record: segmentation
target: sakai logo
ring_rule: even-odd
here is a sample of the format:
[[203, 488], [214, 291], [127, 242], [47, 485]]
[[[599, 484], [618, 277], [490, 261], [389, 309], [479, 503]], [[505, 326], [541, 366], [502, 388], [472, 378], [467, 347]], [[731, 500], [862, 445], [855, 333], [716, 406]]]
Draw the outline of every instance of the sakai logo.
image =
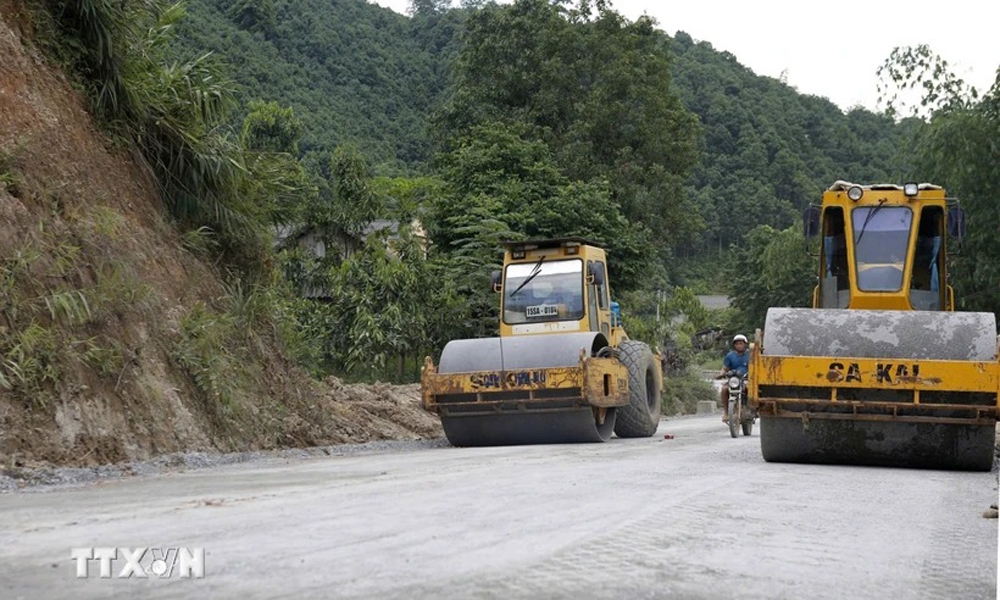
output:
[[919, 379], [920, 375], [919, 364], [910, 365], [887, 363], [876, 363], [875, 372], [866, 374], [861, 370], [858, 363], [848, 363], [834, 362], [829, 365], [828, 379], [832, 381], [862, 382], [866, 376], [874, 379], [876, 383], [892, 385], [901, 381]]
[[75, 562], [77, 578], [88, 578], [90, 574], [90, 562], [98, 562], [100, 578], [110, 578], [114, 576], [121, 578], [147, 578], [151, 576], [166, 578], [176, 575], [182, 578], [203, 578], [205, 574], [205, 548], [136, 548], [92, 547], [90, 548], [71, 548], [71, 557]]
[[495, 373], [475, 374], [470, 376], [470, 382], [474, 389], [485, 388], [518, 387], [518, 386], [541, 385], [545, 384], [546, 380], [546, 373], [542, 370], [537, 370], [533, 371], [509, 371], [502, 373]]

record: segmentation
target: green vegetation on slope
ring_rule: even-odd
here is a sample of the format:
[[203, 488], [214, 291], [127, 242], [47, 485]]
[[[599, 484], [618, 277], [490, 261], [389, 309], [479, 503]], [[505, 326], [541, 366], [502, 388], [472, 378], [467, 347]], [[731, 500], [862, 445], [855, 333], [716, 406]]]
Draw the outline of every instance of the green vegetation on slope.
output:
[[676, 86], [686, 105], [699, 116], [704, 129], [704, 155], [686, 188], [706, 223], [706, 235], [697, 243], [686, 247], [686, 254], [695, 255], [739, 243], [745, 233], [760, 224], [782, 229], [797, 221], [802, 208], [819, 199], [821, 191], [838, 179], [865, 182], [899, 181], [914, 176], [905, 151], [905, 132], [890, 118], [856, 107], [845, 113], [827, 99], [800, 94], [779, 80], [755, 75], [731, 54], [714, 50], [709, 42], [694, 42], [690, 36], [680, 31], [671, 45]]
[[253, 99], [275, 101], [294, 110], [304, 125], [300, 149], [310, 165], [318, 170], [335, 148], [344, 144], [356, 146], [381, 173], [401, 173], [424, 167], [431, 158], [427, 130], [429, 116], [440, 104], [449, 81], [449, 72], [456, 45], [456, 36], [463, 19], [463, 11], [421, 12], [411, 19], [361, 0], [256, 0], [271, 7], [263, 12], [274, 15], [261, 25], [243, 11], [234, 10], [230, 0], [198, 0], [188, 3], [190, 16], [181, 27], [178, 51], [186, 53], [211, 51], [228, 64], [227, 74], [240, 84], [239, 95], [244, 104]]
[[[434, 151], [447, 149], [449, 135], [487, 121], [528, 123], [528, 139], [541, 139], [550, 149], [553, 164], [571, 181], [607, 180], [613, 197], [630, 220], [641, 214], [657, 250], [657, 260], [675, 282], [699, 285], [714, 278], [699, 258], [711, 252], [718, 262], [751, 228], [762, 224], [782, 229], [796, 221], [801, 208], [835, 180], [897, 181], [916, 176], [904, 149], [912, 127], [856, 107], [845, 114], [828, 100], [803, 95], [777, 79], [754, 75], [733, 56], [680, 32], [673, 40], [645, 18], [629, 26], [628, 37], [617, 36], [609, 25], [622, 19], [611, 10], [593, 12], [584, 5], [526, 1], [500, 6], [489, 3], [462, 3], [471, 7], [450, 9], [442, 2], [417, 2], [410, 18], [359, 0], [324, 3], [314, 0], [246, 0], [233, 6], [220, 0], [195, 0], [190, 3], [191, 18], [183, 25], [180, 48], [188, 53], [212, 49], [230, 63], [244, 107], [253, 99], [271, 100], [294, 110], [304, 126], [300, 151], [311, 172], [325, 174], [331, 152], [347, 143], [361, 151], [377, 174], [431, 174]], [[678, 96], [701, 124], [694, 156], [687, 124], [656, 116], [672, 114], [635, 96], [654, 85], [670, 86], [663, 102]], [[652, 71], [629, 58], [634, 51], [651, 52], [663, 62]], [[641, 136], [678, 140], [673, 145], [649, 146]], [[589, 91], [581, 97], [566, 91], [580, 80]], [[598, 80], [588, 70], [599, 64], [608, 66]], [[681, 181], [675, 178], [693, 164], [692, 174]]]
[[[680, 285], [730, 293], [736, 311], [721, 316], [729, 327], [758, 325], [766, 306], [807, 303], [813, 262], [805, 254], [794, 226], [801, 209], [837, 178], [862, 182], [933, 179], [968, 197], [971, 218], [993, 218], [990, 177], [959, 174], [959, 165], [990, 155], [991, 100], [950, 104], [925, 123], [853, 108], [845, 113], [825, 99], [799, 94], [783, 81], [757, 76], [733, 57], [681, 32], [672, 40], [645, 18], [630, 22], [603, 4], [518, 0], [512, 4], [464, 3], [464, 9], [447, 9], [446, 2], [417, 2], [410, 18], [358, 0], [194, 0], [190, 3], [190, 19], [170, 19], [147, 30], [181, 31], [169, 57], [202, 57], [171, 69], [162, 52], [151, 63], [168, 76], [166, 90], [149, 81], [140, 110], [113, 112], [110, 122], [125, 122], [154, 164], [163, 165], [164, 191], [177, 216], [192, 232], [208, 231], [228, 261], [264, 264], [272, 259], [260, 239], [270, 224], [293, 224], [315, 236], [331, 251], [317, 258], [299, 249], [286, 249], [276, 262], [297, 289], [327, 289], [328, 303], [294, 302], [284, 307], [309, 341], [302, 353], [315, 369], [331, 368], [359, 376], [370, 364], [378, 373], [412, 373], [420, 357], [452, 337], [491, 334], [496, 322], [496, 298], [488, 292], [488, 271], [499, 261], [498, 241], [518, 237], [579, 234], [605, 242], [612, 253], [613, 288], [628, 300], [636, 333], [654, 340], [681, 333], [659, 331], [646, 320], [655, 308], [651, 292]], [[393, 252], [378, 236], [362, 244], [369, 225], [380, 218], [405, 223], [417, 216], [433, 242], [426, 258], [403, 227]], [[120, 82], [96, 49], [74, 59], [94, 85], [99, 104], [120, 98]], [[996, 280], [987, 234], [974, 234], [968, 245], [982, 251], [962, 260], [988, 283]], [[182, 121], [161, 96], [174, 83], [196, 93], [184, 103], [197, 109]], [[966, 306], [994, 306], [990, 287], [956, 275], [960, 291], [970, 290]], [[217, 65], [240, 84], [230, 90]], [[171, 115], [164, 124], [143, 115]]]

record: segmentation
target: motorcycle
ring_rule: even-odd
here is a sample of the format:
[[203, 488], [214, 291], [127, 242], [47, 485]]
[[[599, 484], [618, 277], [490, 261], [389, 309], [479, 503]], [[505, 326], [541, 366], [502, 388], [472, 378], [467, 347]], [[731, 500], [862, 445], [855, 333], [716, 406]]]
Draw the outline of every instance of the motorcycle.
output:
[[747, 383], [747, 375], [740, 375], [736, 370], [729, 370], [718, 378], [725, 380], [728, 390], [729, 430], [733, 438], [737, 438], [741, 427], [744, 436], [750, 436], [757, 417], [757, 411], [748, 404]]

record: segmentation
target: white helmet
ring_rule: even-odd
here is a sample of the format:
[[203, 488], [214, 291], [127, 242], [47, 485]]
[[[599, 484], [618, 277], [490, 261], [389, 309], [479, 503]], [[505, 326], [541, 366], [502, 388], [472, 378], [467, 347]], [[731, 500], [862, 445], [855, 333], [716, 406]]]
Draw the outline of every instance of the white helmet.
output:
[[747, 337], [741, 334], [738, 334], [733, 338], [732, 343], [734, 344], [737, 342], [742, 342], [746, 343], [748, 342]]

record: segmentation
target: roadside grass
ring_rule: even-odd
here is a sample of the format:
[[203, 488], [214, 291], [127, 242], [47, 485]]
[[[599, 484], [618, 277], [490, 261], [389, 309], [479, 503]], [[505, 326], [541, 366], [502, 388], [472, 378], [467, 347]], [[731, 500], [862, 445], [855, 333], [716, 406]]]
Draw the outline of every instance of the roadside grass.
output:
[[[0, 387], [28, 405], [43, 408], [58, 395], [65, 373], [82, 367], [93, 373], [96, 378], [118, 383], [126, 356], [121, 343], [105, 335], [102, 329], [112, 317], [150, 308], [150, 289], [104, 253], [96, 251], [102, 239], [85, 239], [79, 246], [62, 238], [66, 233], [58, 234], [40, 224], [0, 260]], [[114, 218], [109, 211], [103, 211], [101, 221], [114, 230]]]
[[247, 373], [241, 367], [241, 346], [236, 343], [236, 322], [232, 315], [215, 311], [202, 302], [197, 302], [181, 320], [180, 335], [171, 352], [171, 358], [188, 373], [196, 390], [214, 406], [220, 406], [224, 409], [233, 409]]
[[18, 158], [20, 147], [12, 151], [0, 149], [0, 190], [3, 190], [15, 197], [20, 197], [22, 194], [23, 176], [17, 166]]

